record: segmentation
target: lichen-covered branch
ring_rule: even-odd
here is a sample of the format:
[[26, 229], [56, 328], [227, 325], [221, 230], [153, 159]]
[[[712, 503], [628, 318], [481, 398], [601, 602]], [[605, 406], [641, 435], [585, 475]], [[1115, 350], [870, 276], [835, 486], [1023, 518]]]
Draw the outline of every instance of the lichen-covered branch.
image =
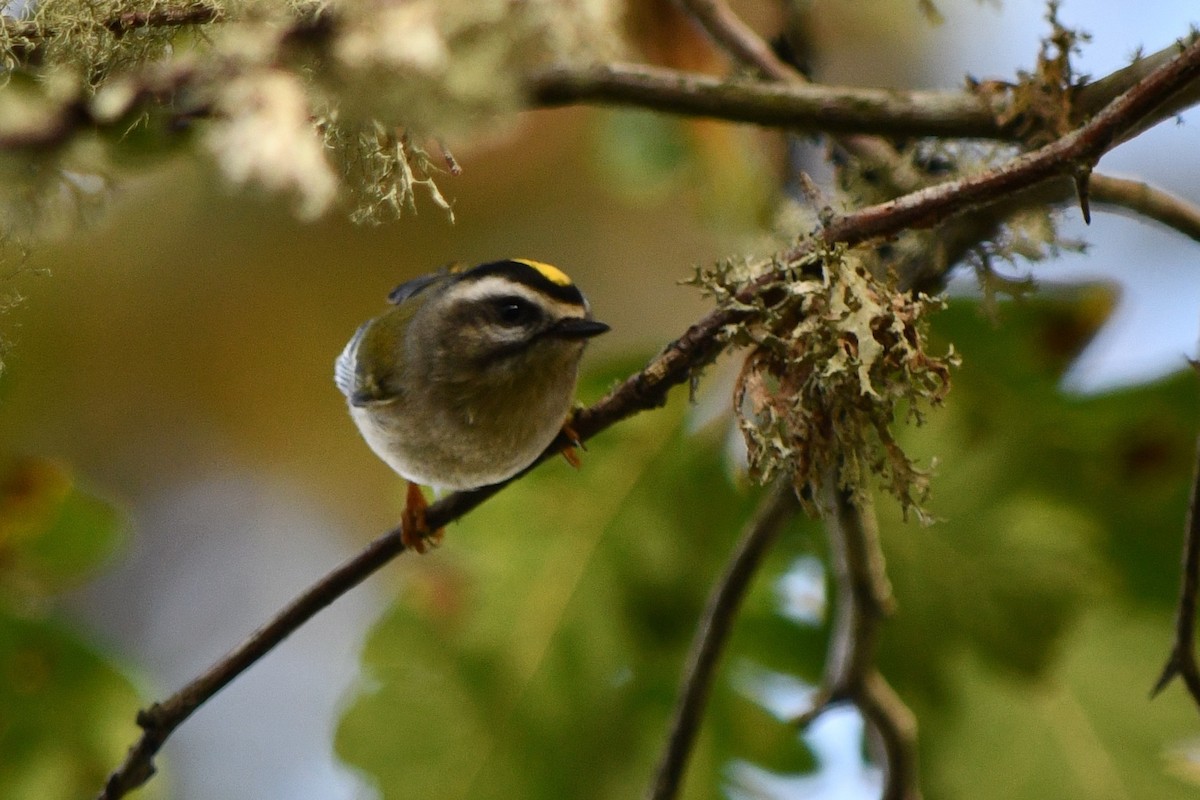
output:
[[[675, 114], [698, 114], [785, 128], [827, 132], [891, 198], [928, 185], [937, 179], [890, 143], [889, 137], [987, 137], [1004, 141], [1059, 132], [1020, 112], [1015, 86], [994, 80], [960, 92], [892, 92], [811, 85], [718, 0], [694, 0], [687, 8], [731, 57], [754, 68], [765, 80], [731, 80], [618, 63], [595, 65], [609, 21], [565, 12], [559, 29], [529, 5], [515, 11], [500, 0], [468, 4], [406, 3], [371, 12], [350, 4], [329, 9], [296, 1], [275, 15], [256, 15], [218, 1], [158, 2], [134, 8], [108, 1], [43, 5], [29, 18], [5, 17], [0, 27], [0, 50], [12, 74], [58, 75], [55, 79], [2, 89], [12, 104], [0, 122], [0, 151], [42, 159], [41, 175], [102, 169], [105, 149], [69, 147], [77, 139], [91, 136], [119, 152], [131, 137], [160, 149], [199, 140], [230, 179], [292, 194], [300, 216], [316, 216], [340, 199], [356, 220], [388, 220], [411, 208], [415, 191], [423, 188], [439, 207], [449, 208], [437, 185], [438, 169], [420, 146], [425, 137], [472, 129], [524, 107], [574, 102], [631, 104]], [[1082, 119], [1171, 60], [1174, 46], [1090, 84], [1072, 88], [1070, 119]], [[1159, 100], [1123, 137], [1175, 112], [1200, 98], [1200, 82], [1190, 81]], [[996, 228], [995, 220], [944, 237], [970, 244]], [[458, 79], [466, 72], [492, 82], [485, 86]], [[505, 47], [490, 47], [486, 40], [504, 35]], [[191, 27], [202, 33], [182, 37], [174, 34]], [[960, 257], [961, 247], [942, 250]]]
[[[1162, 102], [1200, 78], [1200, 38], [1181, 50], [1178, 56], [1108, 104], [1085, 124], [1044, 147], [1019, 156], [992, 170], [913, 192], [901, 198], [834, 219], [823, 233], [828, 240], [855, 243], [894, 232], [896, 220], [903, 219], [902, 227], [928, 227], [954, 214], [963, 213], [1054, 177], [1073, 174], [1094, 165], [1131, 130], [1138, 129]], [[877, 216], [881, 224], [877, 231], [871, 216]]]
[[[96, 25], [119, 37], [136, 30], [147, 28], [172, 28], [206, 24], [222, 21], [225, 17], [225, 10], [220, 6], [203, 2], [183, 2], [176, 5], [162, 5], [138, 11], [117, 11], [113, 15], [96, 21]], [[37, 17], [31, 19], [2, 15], [0, 19], [0, 24], [10, 38], [24, 40], [32, 44], [59, 35], [61, 30]]]
[[[994, 81], [978, 91], [908, 91], [814, 85], [770, 55], [778, 69], [764, 70], [773, 81], [729, 80], [646, 65], [613, 62], [578, 66], [560, 62], [532, 68], [523, 81], [532, 105], [601, 104], [633, 105], [667, 113], [712, 117], [767, 126], [841, 134], [861, 133], [894, 136], [927, 136], [1016, 140], [1019, 120], [1000, 121], [1011, 85]], [[1075, 114], [1085, 119], [1179, 53], [1180, 44], [1138, 59], [1131, 65], [1079, 88]], [[196, 2], [118, 15], [97, 24], [117, 34], [144, 28], [208, 24], [226, 19], [220, 6]], [[57, 143], [67, 135], [86, 130], [114, 115], [96, 113], [89, 108], [78, 114], [47, 114], [48, 129], [44, 134], [0, 139], [0, 149], [19, 149]], [[291, 40], [328, 49], [342, 29], [334, 16], [325, 12], [318, 27], [310, 15], [298, 19]], [[172, 103], [179, 98], [152, 91], [164, 67], [153, 65], [124, 77], [129, 86], [146, 89], [137, 94], [139, 111]], [[1200, 82], [1183, 88], [1143, 120], [1143, 125], [1154, 124], [1200, 101]], [[33, 40], [53, 33], [35, 22], [3, 17], [3, 25], [10, 37]], [[204, 83], [223, 78], [191, 67], [168, 67], [167, 72], [192, 78], [176, 87], [194, 93]], [[64, 111], [71, 107], [72, 100], [59, 101]], [[762, 55], [762, 47], [741, 47]], [[719, 9], [719, 3], [692, 4]]]
[[[102, 171], [114, 155], [129, 163], [149, 144], [156, 152], [189, 143], [209, 152], [228, 179], [294, 195], [300, 217], [314, 217], [343, 200], [354, 219], [373, 222], [393, 219], [410, 208], [414, 191], [424, 190], [445, 211], [449, 206], [434, 183], [442, 171], [425, 153], [422, 142], [481, 129], [524, 106], [523, 77], [535, 66], [557, 60], [598, 60], [616, 50], [616, 4], [571, 0], [513, 5], [505, 0], [479, 0], [469, 3], [338, 4], [336, 9], [303, 0], [266, 4], [171, 2], [122, 3], [118, 0], [65, 0], [56, 3], [24, 5], [21, 18], [6, 17], [0, 28], [0, 85], [5, 113], [0, 119], [0, 151], [38, 159], [39, 175]], [[90, 139], [104, 147], [69, 147], [77, 139]], [[14, 170], [8, 179], [15, 183], [24, 173]], [[57, 186], [45, 179], [48, 197]]]

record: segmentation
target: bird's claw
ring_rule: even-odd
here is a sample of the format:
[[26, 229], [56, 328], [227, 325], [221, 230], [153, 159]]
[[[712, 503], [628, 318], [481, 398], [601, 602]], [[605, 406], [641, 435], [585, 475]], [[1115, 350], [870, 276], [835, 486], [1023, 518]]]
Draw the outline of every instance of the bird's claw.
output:
[[576, 469], [582, 468], [582, 461], [577, 449], [587, 451], [580, 437], [571, 425], [570, 418], [563, 423], [561, 431], [563, 436], [565, 436], [569, 443], [561, 452], [562, 455], [569, 465]]
[[423, 554], [440, 544], [444, 536], [444, 528], [440, 528], [435, 531], [430, 531], [426, 515], [428, 504], [419, 485], [409, 481], [407, 491], [406, 504], [403, 512], [400, 539], [406, 549], [414, 550], [419, 554]]

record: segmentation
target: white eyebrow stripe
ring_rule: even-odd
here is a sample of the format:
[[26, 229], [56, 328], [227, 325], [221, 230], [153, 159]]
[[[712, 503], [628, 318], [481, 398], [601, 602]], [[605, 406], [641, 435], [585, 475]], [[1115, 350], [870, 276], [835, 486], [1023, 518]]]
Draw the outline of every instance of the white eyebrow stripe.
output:
[[452, 301], [477, 302], [511, 296], [522, 297], [538, 307], [546, 310], [550, 317], [554, 319], [583, 316], [587, 311], [587, 305], [564, 302], [536, 290], [521, 283], [499, 276], [488, 276], [483, 278], [454, 284], [448, 290], [447, 295]]

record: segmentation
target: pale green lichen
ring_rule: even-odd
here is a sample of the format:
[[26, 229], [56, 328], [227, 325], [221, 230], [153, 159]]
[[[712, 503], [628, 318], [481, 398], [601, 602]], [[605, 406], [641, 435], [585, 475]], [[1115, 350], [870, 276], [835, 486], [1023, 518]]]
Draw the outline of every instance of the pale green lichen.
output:
[[343, 170], [343, 183], [347, 191], [352, 221], [363, 224], [377, 224], [398, 219], [405, 213], [415, 213], [417, 209], [417, 190], [422, 189], [430, 200], [453, 221], [452, 205], [442, 194], [434, 178], [444, 174], [421, 144], [415, 141], [409, 133], [388, 128], [377, 121], [347, 126], [331, 117], [321, 121], [326, 144]]
[[[903, 510], [927, 521], [922, 505], [928, 493], [930, 473], [906, 456], [891, 429], [899, 420], [920, 424], [925, 408], [941, 403], [950, 385], [950, 370], [958, 361], [953, 351], [934, 357], [926, 351], [925, 328], [927, 313], [942, 306], [940, 301], [895, 290], [894, 282], [876, 280], [854, 254], [839, 246], [819, 251], [803, 262], [784, 269], [777, 263], [726, 263], [697, 276], [697, 282], [726, 303], [737, 303], [754, 312], [751, 322], [724, 331], [736, 343], [751, 347], [736, 385], [734, 406], [747, 446], [751, 474], [764, 482], [779, 474], [791, 474], [803, 498], [815, 498], [826, 475], [836, 469], [841, 486], [860, 492], [867, 490], [872, 474], [899, 501]], [[782, 282], [744, 302], [735, 297], [767, 268], [778, 272]]]
[[1076, 96], [1087, 80], [1087, 76], [1078, 74], [1072, 63], [1072, 57], [1080, 53], [1082, 45], [1090, 41], [1090, 34], [1063, 25], [1058, 16], [1060, 5], [1059, 0], [1048, 0], [1046, 20], [1051, 26], [1050, 34], [1042, 40], [1035, 69], [1031, 72], [1019, 70], [1017, 83], [1009, 88], [1010, 101], [1006, 110], [997, 120], [1004, 125], [1016, 122], [1018, 135], [1031, 147], [1044, 145], [1068, 132], [1076, 123], [1074, 106]]
[[195, 13], [197, 19], [220, 18], [227, 14], [227, 4], [218, 0], [206, 0], [182, 3], [165, 0], [55, 0], [44, 2], [19, 4], [25, 12], [18, 15], [6, 9], [0, 29], [0, 59], [3, 63], [5, 78], [29, 66], [33, 54], [37, 63], [46, 67], [69, 70], [81, 76], [87, 85], [97, 87], [112, 75], [171, 54], [179, 43], [182, 24], [163, 24], [123, 26], [122, 21], [150, 15], [185, 18]]
[[[143, 145], [160, 152], [168, 141], [202, 141], [224, 174], [235, 182], [293, 194], [298, 215], [312, 218], [342, 199], [352, 219], [376, 223], [413, 210], [422, 193], [449, 214], [450, 206], [438, 184], [443, 173], [422, 145], [449, 136], [466, 143], [477, 133], [494, 136], [523, 104], [524, 79], [530, 69], [551, 61], [591, 61], [619, 54], [621, 4], [613, 0], [531, 0], [516, 4], [503, 0], [339, 0], [57, 0], [11, 8], [0, 22], [0, 61], [4, 66], [0, 106], [8, 92], [40, 94], [42, 98], [21, 96], [21, 114], [6, 114], [0, 134], [39, 127], [50, 132], [28, 148], [18, 147], [22, 159], [38, 161], [41, 175], [105, 168], [75, 159], [75, 141], [92, 139], [88, 130], [96, 128], [115, 159]], [[92, 121], [57, 135], [54, 130], [73, 119]], [[28, 208], [51, 207], [34, 201]]]

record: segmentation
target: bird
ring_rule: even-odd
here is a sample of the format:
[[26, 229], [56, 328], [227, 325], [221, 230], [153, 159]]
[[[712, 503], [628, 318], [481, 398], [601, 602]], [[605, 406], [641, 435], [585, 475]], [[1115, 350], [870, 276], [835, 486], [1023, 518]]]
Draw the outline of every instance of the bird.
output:
[[594, 318], [585, 297], [566, 273], [551, 264], [513, 257], [468, 268], [448, 267], [404, 282], [389, 294], [390, 309], [360, 326], [335, 361], [334, 379], [363, 438], [378, 457], [409, 483], [401, 530], [402, 544], [421, 553], [440, 540], [441, 531], [429, 532], [425, 517], [427, 505], [421, 486], [442, 490], [469, 490], [502, 482], [530, 466], [562, 431], [578, 441], [568, 424], [581, 360], [588, 341], [611, 328]]

